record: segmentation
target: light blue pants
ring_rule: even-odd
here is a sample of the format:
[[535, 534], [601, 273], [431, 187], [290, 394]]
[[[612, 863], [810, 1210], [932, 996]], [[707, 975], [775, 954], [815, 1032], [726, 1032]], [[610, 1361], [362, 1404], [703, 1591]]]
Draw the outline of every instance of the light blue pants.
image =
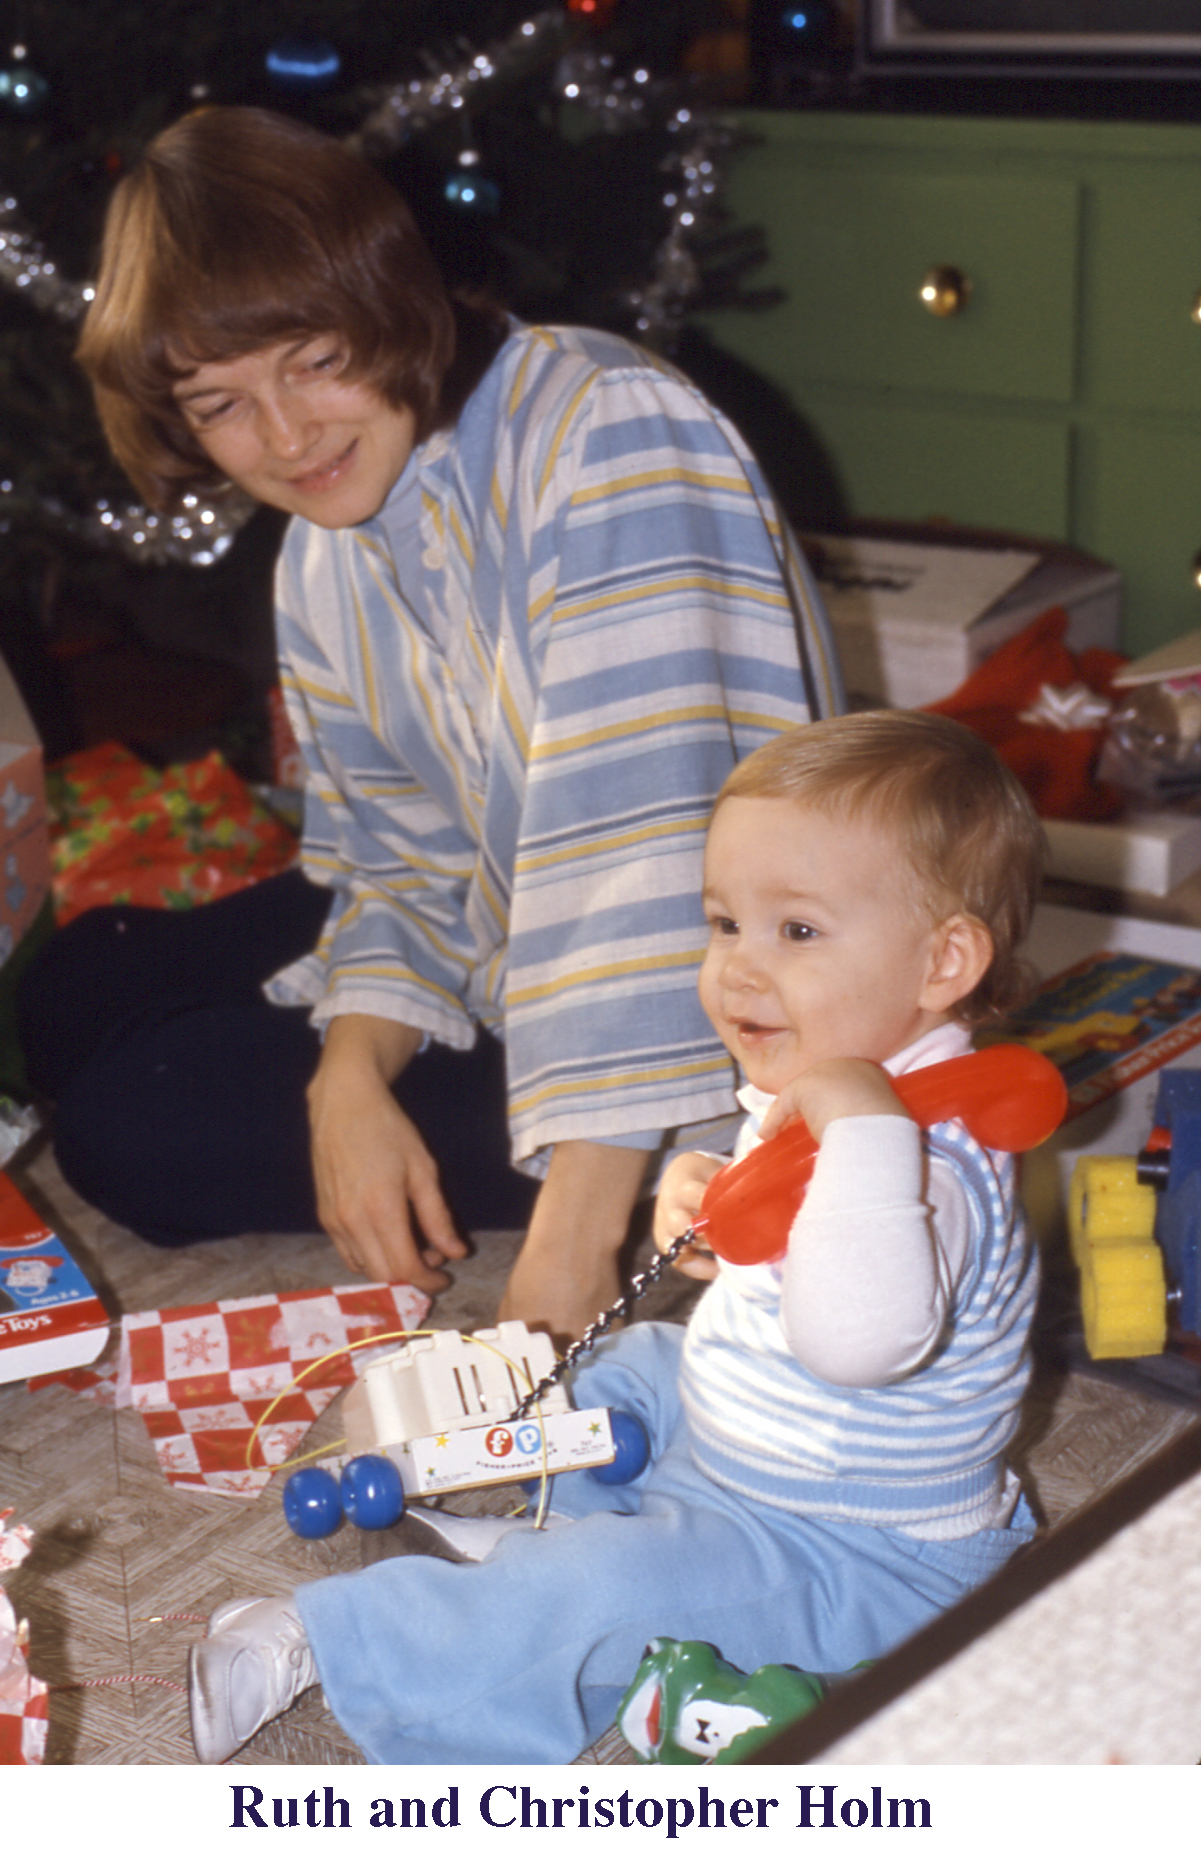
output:
[[329, 1705], [372, 1763], [567, 1763], [608, 1727], [652, 1637], [709, 1641], [735, 1666], [747, 1672], [769, 1662], [834, 1673], [880, 1655], [995, 1572], [1034, 1530], [1024, 1502], [1010, 1528], [984, 1530], [960, 1542], [921, 1542], [886, 1529], [813, 1520], [742, 1500], [710, 1481], [692, 1462], [677, 1394], [682, 1327], [644, 1322], [602, 1345], [573, 1383], [578, 1406], [608, 1404], [640, 1415], [652, 1442], [652, 1464], [626, 1488], [605, 1487], [586, 1472], [555, 1479], [552, 1508], [572, 1518], [545, 1531], [512, 1533], [478, 1566], [408, 1555], [301, 1587], [296, 1595]]

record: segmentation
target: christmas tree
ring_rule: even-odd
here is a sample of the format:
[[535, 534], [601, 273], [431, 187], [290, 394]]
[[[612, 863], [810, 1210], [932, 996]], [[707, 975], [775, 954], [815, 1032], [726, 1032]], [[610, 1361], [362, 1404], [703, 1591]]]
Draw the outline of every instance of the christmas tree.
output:
[[[213, 504], [169, 519], [143, 511], [107, 454], [73, 350], [110, 189], [160, 127], [207, 101], [259, 104], [291, 112], [350, 142], [383, 168], [409, 200], [450, 282], [486, 288], [521, 317], [615, 328], [683, 362], [720, 402], [740, 399], [733, 365], [715, 369], [692, 320], [706, 308], [754, 298], [746, 276], [760, 256], [755, 230], [733, 227], [722, 213], [719, 182], [738, 136], [720, 107], [745, 91], [745, 0], [573, 0], [535, 12], [506, 0], [308, 0], [296, 5], [158, 0], [153, 8], [79, 0], [17, 0], [10, 42], [0, 48], [0, 639], [53, 756], [105, 733], [117, 690], [130, 655], [160, 657], [159, 738], [174, 755], [219, 724], [232, 754], [251, 770], [262, 759], [261, 696], [272, 675], [269, 581], [282, 524], [274, 513]], [[177, 658], [190, 668], [183, 713], [172, 711]], [[729, 410], [746, 429], [756, 426], [755, 393]]]

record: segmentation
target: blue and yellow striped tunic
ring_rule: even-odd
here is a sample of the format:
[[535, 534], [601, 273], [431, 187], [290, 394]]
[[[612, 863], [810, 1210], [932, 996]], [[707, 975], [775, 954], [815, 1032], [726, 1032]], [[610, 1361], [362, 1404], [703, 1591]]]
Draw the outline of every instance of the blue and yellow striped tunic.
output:
[[756, 464], [735, 432], [685, 379], [621, 339], [591, 331], [515, 327], [454, 425], [417, 449], [377, 518], [338, 533], [293, 521], [278, 573], [279, 640], [289, 712], [307, 764], [304, 870], [337, 894], [317, 951], [274, 980], [275, 999], [312, 1002], [316, 1022], [352, 1011], [401, 1020], [452, 1046], [470, 1046], [479, 1021], [506, 1041], [513, 1158], [538, 1175], [556, 1141], [583, 1137], [653, 1147], [670, 1131], [733, 1113], [734, 1069], [699, 1009], [694, 981], [705, 938], [699, 899], [703, 837], [713, 797], [733, 764], [779, 729], [838, 707], [838, 677], [819, 600]]

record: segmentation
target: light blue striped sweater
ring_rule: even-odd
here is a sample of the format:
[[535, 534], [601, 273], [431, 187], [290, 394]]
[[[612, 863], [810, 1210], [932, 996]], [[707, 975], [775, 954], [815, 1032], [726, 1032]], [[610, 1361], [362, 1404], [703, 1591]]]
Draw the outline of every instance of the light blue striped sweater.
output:
[[785, 1341], [780, 1318], [780, 1271], [774, 1264], [722, 1272], [695, 1309], [685, 1339], [680, 1383], [695, 1459], [715, 1481], [749, 1498], [813, 1516], [890, 1526], [923, 1538], [955, 1538], [996, 1522], [1005, 1480], [1003, 1451], [1013, 1433], [1029, 1374], [1028, 1339], [1038, 1284], [1037, 1260], [1016, 1195], [1014, 1159], [987, 1152], [958, 1124], [943, 1124], [922, 1135], [926, 1151], [953, 1168], [967, 1197], [968, 1247], [939, 1345], [919, 1368], [870, 1389], [825, 1383], [800, 1364]]
[[289, 712], [308, 767], [303, 863], [308, 874], [337, 893], [318, 951], [274, 980], [275, 1000], [311, 1002], [318, 1022], [352, 1010], [403, 1021], [454, 1047], [471, 1045], [477, 1020], [506, 1039], [513, 1155], [537, 1174], [557, 1141], [580, 1137], [654, 1146], [666, 1131], [733, 1113], [734, 1069], [699, 1009], [694, 981], [706, 938], [699, 900], [703, 839], [712, 799], [731, 767], [773, 733], [841, 702], [823, 613], [807, 572], [745, 445], [688, 382], [620, 339], [588, 331], [515, 328], [454, 427], [418, 448], [378, 518], [339, 533], [293, 521], [278, 575], [279, 640]]

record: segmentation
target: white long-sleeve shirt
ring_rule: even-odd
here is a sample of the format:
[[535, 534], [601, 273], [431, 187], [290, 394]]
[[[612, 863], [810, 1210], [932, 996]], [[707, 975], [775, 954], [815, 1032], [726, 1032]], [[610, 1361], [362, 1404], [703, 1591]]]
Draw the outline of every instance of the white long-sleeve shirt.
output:
[[[827, 1126], [804, 1203], [795, 1223], [781, 1281], [781, 1324], [791, 1351], [812, 1374], [831, 1384], [878, 1385], [902, 1376], [927, 1359], [942, 1337], [970, 1242], [970, 1213], [963, 1183], [947, 1160], [925, 1151], [920, 1130], [906, 1115], [842, 1118]], [[887, 1071], [898, 1075], [969, 1051], [968, 1031], [948, 1023], [924, 1037], [888, 1064]]]

